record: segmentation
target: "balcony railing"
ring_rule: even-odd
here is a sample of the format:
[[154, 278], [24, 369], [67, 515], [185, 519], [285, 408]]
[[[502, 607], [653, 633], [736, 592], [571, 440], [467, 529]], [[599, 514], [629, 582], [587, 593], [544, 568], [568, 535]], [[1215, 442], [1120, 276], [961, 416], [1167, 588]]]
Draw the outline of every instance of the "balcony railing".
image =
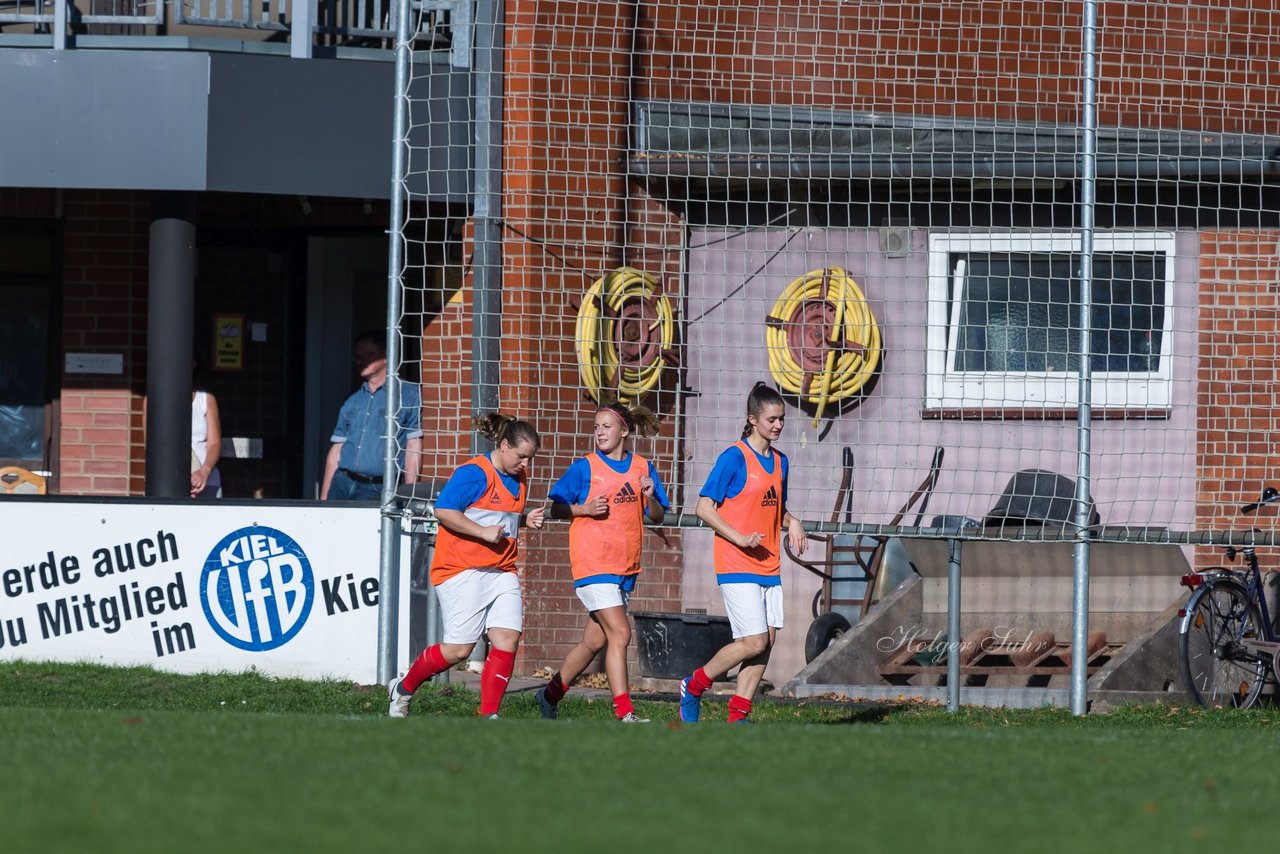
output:
[[[181, 35], [289, 43], [292, 56], [310, 56], [312, 47], [346, 45], [390, 50], [395, 44], [397, 0], [0, 0], [0, 48], [8, 41], [28, 46], [45, 44], [58, 49], [74, 47], [78, 36], [166, 36]], [[470, 19], [470, 0], [411, 0], [416, 48], [448, 50], [461, 30], [465, 36]]]

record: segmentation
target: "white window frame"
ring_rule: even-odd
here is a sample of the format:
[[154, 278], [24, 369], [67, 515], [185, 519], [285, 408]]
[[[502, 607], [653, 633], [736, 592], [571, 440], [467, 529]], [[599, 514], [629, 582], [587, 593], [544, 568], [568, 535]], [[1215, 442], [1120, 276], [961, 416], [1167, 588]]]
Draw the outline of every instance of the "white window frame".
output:
[[[926, 381], [925, 410], [1059, 410], [1079, 405], [1079, 372], [1034, 372], [956, 371], [955, 364], [963, 295], [967, 283], [962, 261], [955, 270], [947, 269], [951, 253], [1078, 254], [1081, 246], [1080, 232], [974, 233], [933, 233], [929, 239]], [[1095, 256], [1115, 252], [1163, 253], [1166, 257], [1163, 326], [1157, 371], [1146, 373], [1092, 371], [1092, 405], [1097, 408], [1147, 411], [1171, 406], [1173, 347], [1175, 236], [1167, 232], [1096, 232], [1092, 246]]]

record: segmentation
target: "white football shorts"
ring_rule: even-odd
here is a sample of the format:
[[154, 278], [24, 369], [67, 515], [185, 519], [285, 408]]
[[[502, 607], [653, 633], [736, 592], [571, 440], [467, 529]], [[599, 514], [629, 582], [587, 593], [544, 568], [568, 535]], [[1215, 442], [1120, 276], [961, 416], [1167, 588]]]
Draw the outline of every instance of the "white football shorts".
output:
[[489, 628], [501, 628], [523, 632], [523, 611], [521, 590], [516, 573], [492, 569], [470, 569], [462, 572], [435, 587], [443, 618], [443, 642], [449, 644], [469, 644], [477, 642]]
[[765, 586], [751, 582], [719, 584], [724, 600], [734, 639], [767, 633], [769, 628], [783, 629], [783, 594], [781, 585]]
[[630, 597], [630, 590], [623, 590], [624, 585], [630, 587], [635, 585], [626, 585], [615, 582], [599, 582], [574, 588], [576, 595], [589, 612], [615, 607], [621, 607], [626, 608]]

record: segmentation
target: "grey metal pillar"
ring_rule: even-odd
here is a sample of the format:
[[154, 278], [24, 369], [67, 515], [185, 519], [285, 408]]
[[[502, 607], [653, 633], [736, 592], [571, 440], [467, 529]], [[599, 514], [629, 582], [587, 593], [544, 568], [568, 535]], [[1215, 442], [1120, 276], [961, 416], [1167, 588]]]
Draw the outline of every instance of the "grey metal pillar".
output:
[[960, 613], [961, 609], [961, 565], [962, 541], [957, 539], [948, 540], [948, 603], [947, 702], [949, 712], [957, 712], [960, 704], [961, 667], [960, 663], [961, 643]]
[[290, 58], [310, 59], [313, 54], [313, 32], [315, 27], [317, 15], [317, 0], [295, 0], [290, 7], [292, 15], [290, 30]]
[[1097, 47], [1097, 0], [1085, 0], [1083, 14], [1082, 112], [1080, 257], [1079, 354], [1079, 372], [1077, 422], [1078, 447], [1075, 504], [1076, 541], [1073, 550], [1073, 620], [1070, 700], [1073, 713], [1081, 716], [1087, 712], [1087, 658], [1089, 563], [1091, 416], [1091, 344], [1092, 272], [1096, 199], [1097, 101], [1096, 57]]
[[146, 496], [161, 498], [184, 498], [190, 496], [191, 454], [191, 399], [192, 391], [195, 253], [194, 196], [188, 192], [158, 192], [153, 195], [149, 247], [146, 449]]
[[[502, 0], [477, 0], [474, 27], [475, 40], [474, 63], [474, 154], [473, 217], [474, 223], [472, 361], [472, 413], [478, 415], [496, 410], [499, 404], [501, 341], [503, 255], [502, 250], [502, 204], [503, 12]], [[488, 441], [473, 431], [472, 448], [476, 454], [489, 450]]]
[[68, 7], [73, 4], [73, 0], [54, 0], [53, 5], [54, 13], [53, 36], [53, 48], [59, 50], [67, 49], [68, 35], [69, 16]]
[[402, 296], [400, 280], [404, 258], [403, 231], [407, 194], [405, 184], [407, 169], [409, 72], [412, 44], [410, 0], [397, 0], [393, 116], [393, 139], [387, 281], [387, 385], [387, 410], [384, 432], [386, 436], [381, 503], [377, 677], [379, 683], [386, 684], [397, 675], [401, 522], [395, 493], [399, 478], [398, 453], [400, 386], [398, 375], [401, 358], [399, 330]]

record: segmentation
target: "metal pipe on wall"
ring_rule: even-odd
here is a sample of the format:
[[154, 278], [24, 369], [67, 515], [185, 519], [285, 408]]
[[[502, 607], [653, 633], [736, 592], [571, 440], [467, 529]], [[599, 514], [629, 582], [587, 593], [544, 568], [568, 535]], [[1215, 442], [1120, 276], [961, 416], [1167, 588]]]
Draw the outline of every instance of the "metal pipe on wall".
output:
[[[472, 414], [476, 416], [496, 410], [499, 404], [503, 270], [502, 235], [502, 180], [503, 60], [504, 44], [502, 0], [477, 0], [474, 25], [474, 154], [473, 223], [474, 229], [472, 331]], [[490, 450], [489, 442], [474, 430], [471, 440], [473, 454]]]
[[626, 168], [632, 150], [631, 129], [634, 122], [633, 106], [636, 102], [636, 94], [639, 89], [637, 81], [641, 72], [639, 44], [643, 7], [643, 0], [635, 0], [629, 4], [630, 10], [629, 43], [627, 53], [627, 79], [625, 104], [626, 118], [618, 156], [614, 162], [615, 174], [620, 186], [618, 237], [618, 256], [620, 266], [630, 265], [630, 253], [631, 184]]
[[152, 213], [149, 236], [146, 450], [145, 496], [161, 498], [186, 498], [190, 496], [191, 458], [191, 434], [195, 253], [194, 196], [188, 192], [155, 192], [152, 197]]

